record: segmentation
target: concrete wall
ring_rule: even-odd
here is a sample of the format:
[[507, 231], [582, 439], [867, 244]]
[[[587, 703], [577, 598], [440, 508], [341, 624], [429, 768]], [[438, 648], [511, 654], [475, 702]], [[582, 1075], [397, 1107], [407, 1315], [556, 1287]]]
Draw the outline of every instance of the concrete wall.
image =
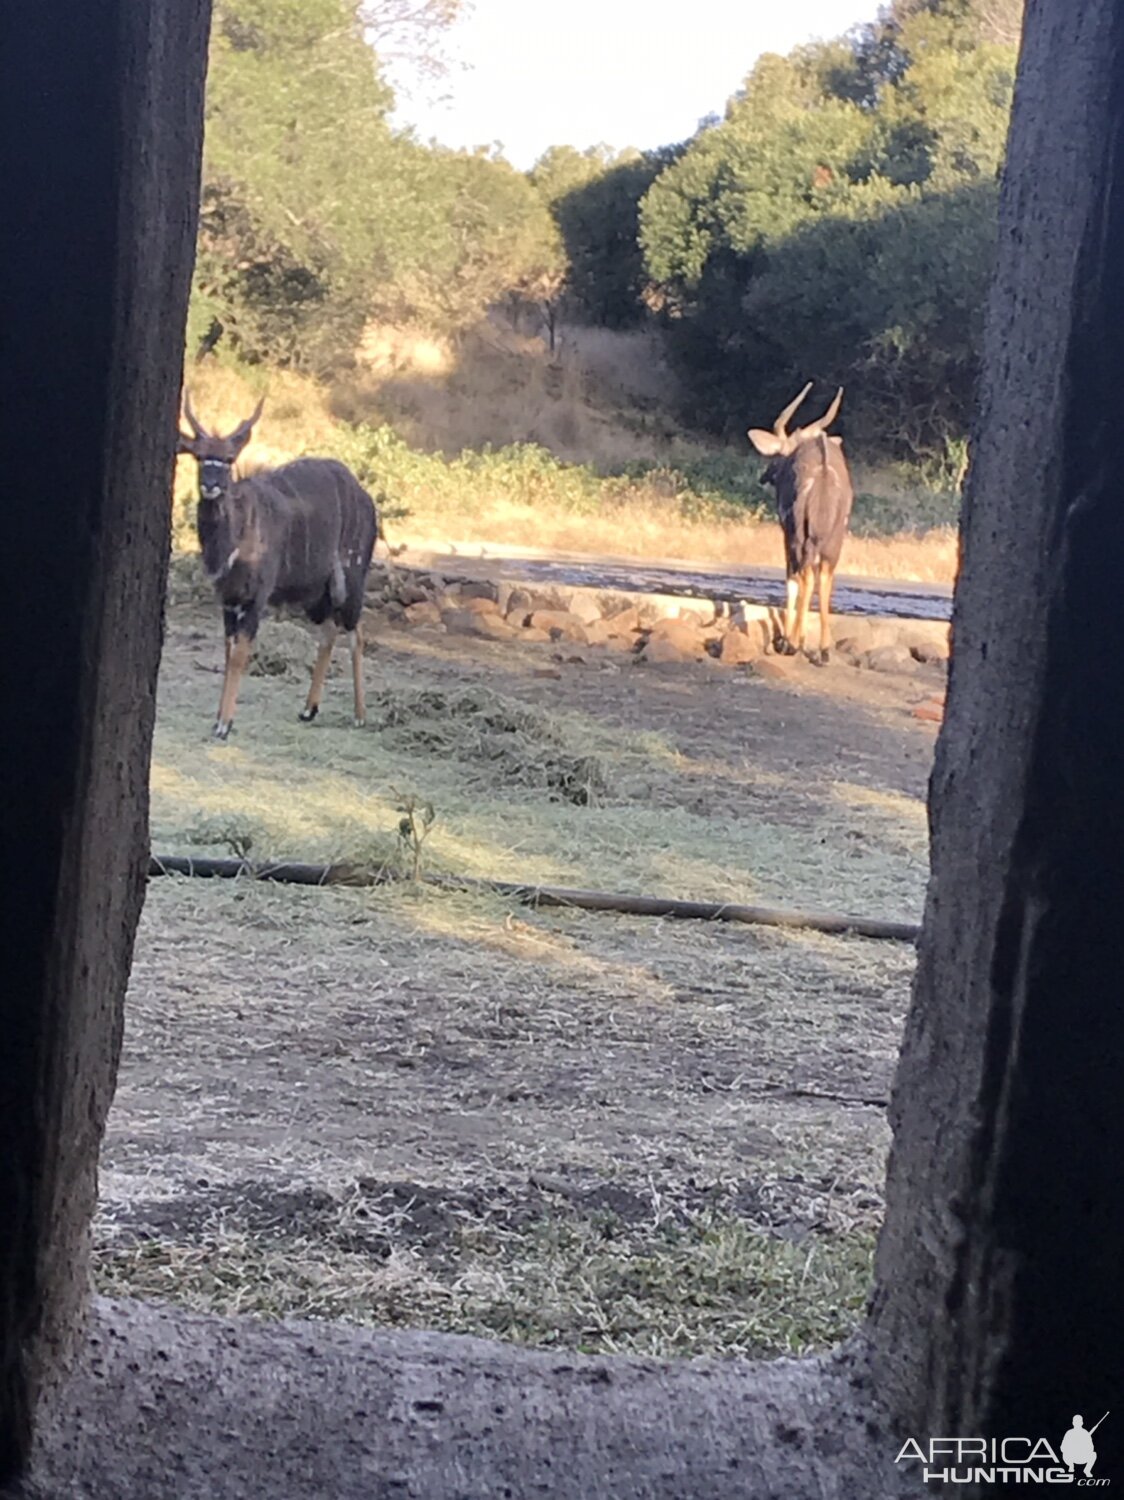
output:
[[0, 107], [4, 228], [0, 238], [0, 470], [4, 490], [5, 647], [14, 672], [4, 734], [5, 833], [12, 856], [4, 907], [15, 932], [5, 975], [5, 1034], [0, 1061], [0, 1479], [17, 1469], [27, 1452], [34, 1405], [75, 1342], [86, 1295], [88, 1227], [95, 1200], [98, 1147], [115, 1080], [125, 982], [143, 890], [147, 836], [147, 776], [169, 527], [169, 501], [185, 310], [193, 257], [208, 0], [57, 0], [5, 8]]

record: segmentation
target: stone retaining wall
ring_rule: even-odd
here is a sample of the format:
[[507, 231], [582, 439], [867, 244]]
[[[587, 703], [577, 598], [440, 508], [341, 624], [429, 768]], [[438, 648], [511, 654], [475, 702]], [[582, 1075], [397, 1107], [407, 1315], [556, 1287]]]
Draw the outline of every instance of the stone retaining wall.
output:
[[[755, 662], [773, 653], [781, 611], [762, 605], [743, 604], [733, 607], [703, 599], [656, 594], [631, 594], [576, 587], [537, 587], [390, 567], [372, 574], [371, 602], [393, 620], [489, 640], [517, 640], [594, 648], [652, 662], [682, 662], [710, 660], [729, 667]], [[833, 615], [836, 654], [853, 664], [883, 671], [909, 670], [915, 663], [942, 663], [949, 657], [949, 625], [944, 622]], [[809, 620], [808, 645], [815, 650], [820, 636], [817, 615]]]

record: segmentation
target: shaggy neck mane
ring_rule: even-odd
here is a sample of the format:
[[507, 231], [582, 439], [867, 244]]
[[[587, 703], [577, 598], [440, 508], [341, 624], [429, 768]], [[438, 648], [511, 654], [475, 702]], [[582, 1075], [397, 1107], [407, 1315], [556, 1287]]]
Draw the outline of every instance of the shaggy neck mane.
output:
[[221, 577], [228, 571], [232, 554], [236, 551], [253, 522], [255, 510], [253, 488], [247, 480], [235, 481], [218, 501], [199, 499], [197, 513], [198, 529], [204, 566], [207, 573], [213, 580]]

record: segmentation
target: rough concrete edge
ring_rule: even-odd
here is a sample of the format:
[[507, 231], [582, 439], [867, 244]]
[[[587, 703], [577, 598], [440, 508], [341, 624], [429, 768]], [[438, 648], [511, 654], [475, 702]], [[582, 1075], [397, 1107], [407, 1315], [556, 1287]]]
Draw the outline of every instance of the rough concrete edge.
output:
[[61, 1496], [122, 1500], [260, 1500], [370, 1500], [381, 1495], [433, 1500], [540, 1495], [566, 1500], [745, 1500], [849, 1500], [875, 1492], [887, 1498], [923, 1493], [911, 1476], [893, 1465], [899, 1447], [875, 1401], [860, 1337], [830, 1357], [757, 1363], [711, 1359], [665, 1362], [532, 1350], [448, 1334], [369, 1330], [329, 1324], [221, 1318], [154, 1304], [94, 1300], [84, 1348], [67, 1385], [43, 1417], [31, 1475], [6, 1495], [24, 1500]]

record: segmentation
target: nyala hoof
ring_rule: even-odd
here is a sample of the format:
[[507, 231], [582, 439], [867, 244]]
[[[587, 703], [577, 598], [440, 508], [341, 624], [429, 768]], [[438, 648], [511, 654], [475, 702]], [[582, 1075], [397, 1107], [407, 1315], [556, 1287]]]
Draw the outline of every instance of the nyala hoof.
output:
[[786, 639], [782, 639], [777, 649], [778, 654], [791, 657], [797, 655], [798, 651], [796, 646]]
[[299, 720], [305, 723], [309, 723], [316, 719], [319, 711], [319, 705], [307, 707], [299, 712]]
[[232, 731], [232, 722], [215, 721], [212, 732], [212, 737], [219, 741], [226, 741]]
[[824, 666], [828, 664], [830, 660], [830, 654], [829, 650], [821, 648], [818, 652], [810, 653], [809, 657], [813, 664], [820, 666]]
[[364, 728], [366, 723], [365, 717], [355, 717], [353, 721], [354, 727], [359, 728]]

